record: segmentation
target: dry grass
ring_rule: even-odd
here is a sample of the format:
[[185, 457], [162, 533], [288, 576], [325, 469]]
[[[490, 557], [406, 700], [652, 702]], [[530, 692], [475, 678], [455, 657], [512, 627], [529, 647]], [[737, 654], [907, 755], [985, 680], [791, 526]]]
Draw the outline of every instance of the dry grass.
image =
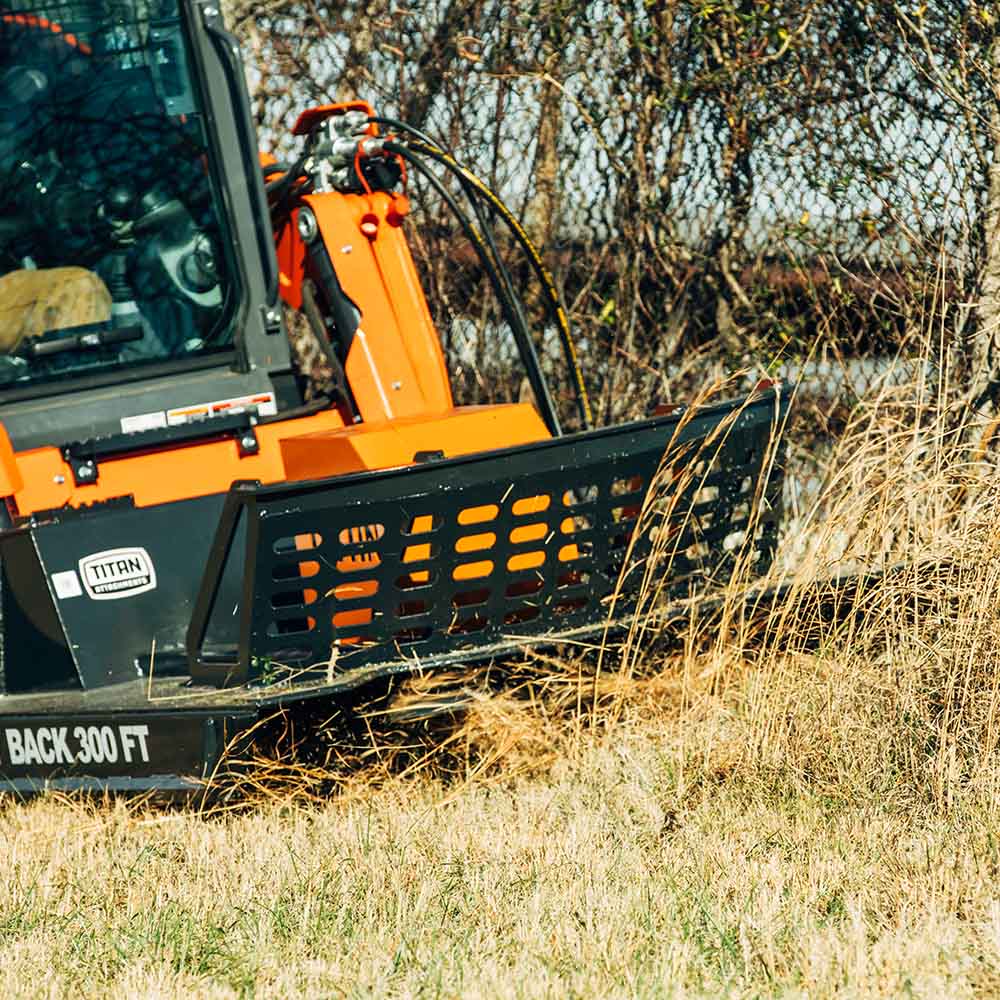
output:
[[[893, 785], [891, 772], [871, 783], [872, 748], [856, 772], [840, 750], [852, 727], [846, 720], [822, 759], [786, 765], [748, 768], [740, 755], [754, 716], [747, 701], [733, 696], [686, 726], [624, 722], [606, 739], [564, 747], [543, 778], [477, 780], [454, 788], [425, 777], [346, 795], [322, 808], [273, 805], [214, 818], [47, 800], [7, 809], [1, 819], [5, 871], [0, 986], [9, 996], [640, 996], [729, 995], [958, 996], [1000, 990], [1000, 906], [996, 886], [1000, 854], [993, 811], [973, 794], [957, 796], [944, 811]], [[832, 678], [813, 680], [796, 721], [807, 725]], [[863, 692], [855, 690], [840, 707], [849, 709]], [[854, 735], [871, 738], [861, 716]]]
[[[716, 623], [657, 650], [653, 617], [600, 665], [539, 656], [506, 673], [416, 680], [393, 705], [396, 710], [460, 686], [475, 699], [463, 723], [424, 734], [380, 714], [335, 774], [268, 775], [256, 804], [201, 812], [49, 798], [0, 810], [0, 991], [7, 995], [528, 997], [795, 996], [983, 996], [1000, 994], [1000, 761], [1000, 614], [1000, 537], [992, 461], [979, 455], [975, 424], [956, 409], [945, 356], [929, 337], [926, 352], [944, 375], [933, 382], [876, 390], [854, 411], [814, 508], [797, 511], [779, 565], [796, 583], [787, 602], [750, 617], [735, 585]], [[843, 567], [881, 569], [899, 565], [846, 614], [826, 615], [808, 579]]]

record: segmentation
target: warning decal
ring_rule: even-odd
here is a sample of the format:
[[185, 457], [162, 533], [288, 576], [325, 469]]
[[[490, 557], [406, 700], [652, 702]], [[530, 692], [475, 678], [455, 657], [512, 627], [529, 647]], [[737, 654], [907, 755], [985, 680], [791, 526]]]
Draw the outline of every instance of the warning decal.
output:
[[120, 420], [122, 432], [131, 433], [164, 428], [224, 415], [255, 407], [260, 416], [272, 416], [277, 414], [276, 398], [273, 392], [262, 392], [238, 397], [192, 404], [163, 411], [156, 411], [124, 417]]
[[276, 415], [277, 410], [274, 392], [262, 392], [255, 394], [175, 408], [166, 411], [167, 424], [173, 426], [239, 411], [255, 406], [260, 416]]

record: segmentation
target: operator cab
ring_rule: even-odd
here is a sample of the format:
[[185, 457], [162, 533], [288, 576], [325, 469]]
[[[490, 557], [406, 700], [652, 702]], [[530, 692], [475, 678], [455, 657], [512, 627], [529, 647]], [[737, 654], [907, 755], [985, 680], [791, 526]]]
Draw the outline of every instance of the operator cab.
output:
[[[53, 18], [47, 5], [0, 14], [0, 197], [3, 201], [0, 234], [0, 302], [5, 328], [1, 339], [0, 386], [37, 382], [110, 366], [174, 359], [229, 347], [233, 304], [215, 193], [208, 173], [205, 117], [191, 80], [179, 18], [169, 3], [159, 3], [147, 19], [128, 17], [111, 5], [65, 8], [66, 24]], [[66, 286], [82, 291], [85, 302], [64, 301], [61, 291]], [[80, 343], [81, 325], [93, 336]]]
[[[241, 147], [247, 124], [241, 120], [242, 70], [220, 22], [213, 30], [205, 11], [179, 0], [84, 1], [3, 5], [0, 0], [0, 415], [18, 446], [59, 442], [59, 434], [101, 435], [121, 431], [143, 406], [137, 401], [120, 404], [105, 391], [99, 405], [87, 405], [86, 390], [151, 379], [169, 373], [175, 377], [167, 395], [180, 403], [271, 388], [266, 378], [248, 376], [261, 365], [247, 350], [247, 325], [260, 334], [281, 332], [273, 317], [266, 332], [260, 315], [276, 297], [271, 244], [255, 152]], [[8, 404], [71, 393], [76, 400], [62, 400], [63, 417], [39, 421], [37, 412], [23, 428]], [[241, 377], [245, 385], [185, 390], [176, 374], [211, 368]], [[287, 345], [267, 344], [267, 369], [288, 368]]]

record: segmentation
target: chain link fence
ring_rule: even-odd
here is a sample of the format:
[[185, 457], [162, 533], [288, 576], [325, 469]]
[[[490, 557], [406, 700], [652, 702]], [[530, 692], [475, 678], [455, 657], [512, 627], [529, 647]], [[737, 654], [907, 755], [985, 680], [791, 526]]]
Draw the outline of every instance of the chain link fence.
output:
[[[821, 474], [822, 443], [839, 434], [851, 406], [892, 379], [927, 378], [928, 355], [944, 344], [958, 379], [974, 377], [976, 337], [994, 307], [979, 294], [991, 264], [990, 220], [1000, 197], [1000, 177], [991, 178], [999, 119], [995, 72], [1000, 56], [995, 5], [954, 0], [925, 4], [844, 0], [688, 0], [431, 0], [409, 6], [389, 0], [347, 0], [331, 6], [311, 0], [236, 0], [228, 15], [246, 47], [255, 111], [267, 143], [278, 153], [289, 145], [289, 124], [309, 104], [358, 98], [425, 131], [465, 162], [522, 217], [543, 252], [567, 307], [599, 424], [647, 414], [658, 403], [683, 401], [701, 386], [735, 371], [802, 378], [794, 449], [804, 482]], [[471, 247], [440, 200], [419, 178], [411, 178], [413, 245], [463, 402], [514, 399], [524, 392], [513, 349]], [[514, 265], [566, 426], [575, 427], [571, 388], [556, 338], [534, 300], [528, 270]]]

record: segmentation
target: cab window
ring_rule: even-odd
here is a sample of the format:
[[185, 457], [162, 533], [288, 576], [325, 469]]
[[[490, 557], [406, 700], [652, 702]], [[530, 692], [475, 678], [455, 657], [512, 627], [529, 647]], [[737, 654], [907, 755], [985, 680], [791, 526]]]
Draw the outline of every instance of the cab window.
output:
[[224, 215], [212, 181], [204, 107], [190, 69], [190, 55], [178, 7], [168, 2], [117, 3], [85, 2], [0, 9], [0, 390], [94, 372], [196, 356], [230, 348], [236, 293], [222, 222]]

